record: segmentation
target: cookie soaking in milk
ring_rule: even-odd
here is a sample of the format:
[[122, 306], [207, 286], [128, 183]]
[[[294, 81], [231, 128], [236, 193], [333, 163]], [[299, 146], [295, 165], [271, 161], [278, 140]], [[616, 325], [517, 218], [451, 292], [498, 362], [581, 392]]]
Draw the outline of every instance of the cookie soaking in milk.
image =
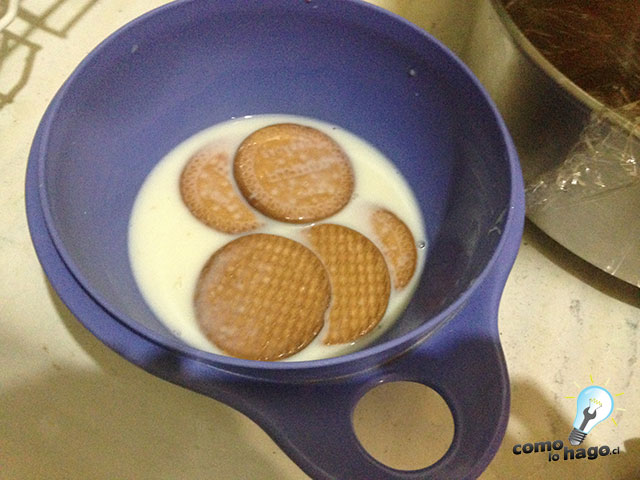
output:
[[376, 148], [341, 128], [309, 118], [286, 115], [261, 115], [223, 122], [199, 133], [174, 148], [149, 174], [136, 199], [129, 226], [129, 252], [134, 275], [144, 297], [160, 321], [185, 342], [202, 350], [246, 359], [302, 361], [338, 356], [363, 348], [385, 331], [403, 311], [415, 289], [424, 264], [426, 235], [419, 207], [404, 178]]

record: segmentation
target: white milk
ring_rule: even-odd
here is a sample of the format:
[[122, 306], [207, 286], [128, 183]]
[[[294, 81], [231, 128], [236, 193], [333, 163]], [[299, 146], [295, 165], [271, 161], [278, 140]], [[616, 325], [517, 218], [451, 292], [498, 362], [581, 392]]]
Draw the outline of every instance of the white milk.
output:
[[[350, 203], [334, 216], [316, 223], [337, 223], [359, 231], [375, 242], [369, 223], [369, 212], [378, 207], [386, 208], [401, 218], [413, 233], [418, 253], [418, 264], [411, 282], [401, 291], [392, 290], [387, 311], [379, 324], [373, 331], [350, 344], [326, 346], [322, 342], [324, 329], [308, 347], [285, 360], [290, 361], [312, 360], [345, 354], [364, 347], [385, 331], [404, 310], [417, 285], [425, 260], [426, 235], [419, 207], [405, 180], [389, 160], [371, 145], [339, 127], [307, 118], [288, 115], [258, 115], [227, 121], [200, 132], [177, 146], [150, 172], [135, 201], [129, 225], [129, 253], [134, 276], [145, 299], [158, 318], [178, 337], [191, 346], [207, 351], [222, 354], [201, 332], [195, 317], [193, 298], [196, 285], [202, 267], [216, 250], [239, 236], [221, 233], [203, 224], [192, 215], [182, 201], [179, 188], [180, 173], [191, 156], [204, 145], [214, 141], [233, 154], [244, 138], [257, 129], [276, 123], [296, 123], [311, 126], [331, 136], [343, 149], [351, 159], [355, 176], [355, 191]], [[272, 220], [253, 210], [265, 226], [249, 233], [271, 233], [289, 237], [306, 244], [299, 232], [310, 225], [292, 225]]]

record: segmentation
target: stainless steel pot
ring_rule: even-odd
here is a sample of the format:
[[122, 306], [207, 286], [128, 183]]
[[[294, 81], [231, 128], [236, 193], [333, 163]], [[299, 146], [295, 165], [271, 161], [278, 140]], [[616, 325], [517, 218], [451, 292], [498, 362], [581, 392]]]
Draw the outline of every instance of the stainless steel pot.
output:
[[496, 103], [507, 124], [516, 143], [528, 192], [527, 213], [530, 220], [567, 249], [605, 271], [631, 284], [640, 286], [640, 144], [633, 124], [608, 109], [576, 85], [550, 63], [529, 41], [497, 0], [389, 0], [375, 2], [400, 14], [424, 28], [449, 46], [471, 69], [483, 84]]

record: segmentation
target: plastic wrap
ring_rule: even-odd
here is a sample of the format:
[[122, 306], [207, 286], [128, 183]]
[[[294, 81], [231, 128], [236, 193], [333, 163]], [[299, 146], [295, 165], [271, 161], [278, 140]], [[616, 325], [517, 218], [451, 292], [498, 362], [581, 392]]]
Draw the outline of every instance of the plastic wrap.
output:
[[559, 202], [564, 206], [576, 203], [593, 200], [621, 189], [640, 183], [640, 125], [636, 122], [625, 121], [619, 117], [615, 111], [605, 109], [598, 113], [594, 113], [578, 140], [569, 153], [565, 161], [552, 170], [545, 172], [526, 186], [527, 212], [532, 215]]

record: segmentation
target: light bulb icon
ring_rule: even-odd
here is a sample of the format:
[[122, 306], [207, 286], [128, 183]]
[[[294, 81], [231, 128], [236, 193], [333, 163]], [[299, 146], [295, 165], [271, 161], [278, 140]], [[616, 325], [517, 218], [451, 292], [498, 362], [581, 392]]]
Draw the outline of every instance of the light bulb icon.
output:
[[577, 411], [572, 430], [569, 435], [569, 440], [572, 445], [580, 445], [586, 436], [592, 429], [596, 425], [606, 419], [611, 415], [614, 404], [611, 394], [605, 389], [598, 386], [592, 385], [582, 390], [577, 399]]

